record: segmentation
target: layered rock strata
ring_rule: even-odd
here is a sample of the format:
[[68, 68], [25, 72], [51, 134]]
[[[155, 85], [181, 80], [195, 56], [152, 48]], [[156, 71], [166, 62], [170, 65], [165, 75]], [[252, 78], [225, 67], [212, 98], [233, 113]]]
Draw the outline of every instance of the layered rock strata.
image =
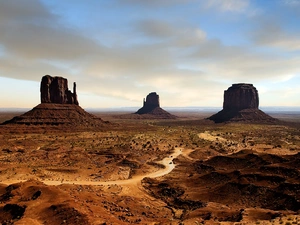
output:
[[69, 126], [74, 128], [79, 127], [100, 127], [107, 123], [100, 118], [93, 115], [87, 112], [79, 106], [74, 104], [65, 104], [45, 103], [41, 103], [29, 111], [19, 116], [17, 116], [10, 120], [3, 123], [4, 124], [8, 124], [31, 125], [40, 125], [65, 126]]
[[38, 105], [31, 110], [23, 114], [5, 122], [2, 124], [26, 125], [67, 126], [72, 127], [72, 129], [83, 127], [102, 127], [109, 122], [104, 121], [100, 118], [88, 113], [78, 105], [77, 95], [76, 90], [76, 83], [74, 83], [73, 90], [73, 94], [68, 88], [68, 80], [62, 77], [52, 77], [46, 74], [41, 81], [40, 90], [41, 104]]

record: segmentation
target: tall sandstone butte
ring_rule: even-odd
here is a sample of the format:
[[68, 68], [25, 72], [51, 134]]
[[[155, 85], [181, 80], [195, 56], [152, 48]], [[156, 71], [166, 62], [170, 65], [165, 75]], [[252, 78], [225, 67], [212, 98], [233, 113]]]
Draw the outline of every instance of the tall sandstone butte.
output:
[[259, 103], [258, 91], [256, 89], [252, 84], [248, 84], [240, 83], [238, 84], [234, 84], [226, 90], [224, 92], [224, 98], [223, 109], [226, 110], [233, 110], [252, 109], [258, 109]]
[[147, 115], [151, 117], [151, 118], [168, 119], [174, 119], [177, 117], [164, 110], [160, 107], [159, 95], [155, 92], [152, 92], [147, 95], [146, 100], [144, 98], [143, 103], [143, 107], [138, 110], [135, 114], [143, 115]]
[[156, 92], [152, 92], [147, 95], [146, 99], [146, 101], [144, 97], [143, 103], [143, 107], [137, 111], [137, 114], [143, 114], [148, 113], [155, 109], [155, 108], [160, 107], [159, 98], [159, 94], [158, 96]]
[[259, 98], [257, 89], [251, 84], [239, 83], [238, 84], [234, 84], [226, 90], [224, 91], [224, 95], [223, 110], [215, 114], [208, 118], [208, 119], [212, 120], [217, 123], [229, 121], [274, 121], [276, 120], [258, 109], [259, 103]]
[[51, 125], [55, 126], [67, 126], [72, 129], [83, 128], [103, 128], [107, 124], [109, 124], [109, 122], [104, 121], [100, 118], [93, 115], [87, 112], [79, 106], [77, 98], [76, 87], [76, 83], [74, 83], [73, 90], [73, 94], [68, 88], [68, 82], [66, 78], [60, 77], [51, 77], [50, 75], [46, 75], [42, 77], [40, 89], [41, 104], [38, 105], [29, 111], [19, 116], [17, 116], [3, 123], [5, 125], [13, 124], [26, 125], [43, 125], [47, 126]]
[[62, 77], [53, 77], [49, 75], [46, 75], [42, 77], [40, 88], [41, 96], [41, 103], [46, 103], [67, 104], [72, 104], [79, 105], [77, 97], [76, 88], [76, 84], [74, 81], [73, 88], [73, 94], [68, 88], [68, 80]]

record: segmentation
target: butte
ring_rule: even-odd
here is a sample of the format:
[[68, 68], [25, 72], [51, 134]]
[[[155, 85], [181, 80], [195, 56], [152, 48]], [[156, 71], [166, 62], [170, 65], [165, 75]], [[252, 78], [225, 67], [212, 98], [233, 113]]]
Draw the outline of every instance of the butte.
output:
[[158, 96], [156, 92], [152, 92], [147, 95], [146, 99], [143, 100], [143, 107], [138, 110], [135, 114], [141, 115], [145, 117], [161, 119], [176, 119], [177, 117], [164, 110], [160, 107], [159, 94]]
[[216, 123], [227, 122], [227, 121], [234, 122], [273, 122], [277, 120], [258, 109], [259, 103], [259, 98], [257, 89], [251, 84], [239, 83], [238, 84], [234, 84], [226, 90], [224, 91], [224, 95], [223, 110], [222, 110], [208, 118], [208, 119], [212, 120]]
[[79, 105], [77, 97], [76, 88], [76, 84], [74, 81], [73, 88], [73, 94], [68, 88], [68, 80], [62, 77], [51, 77], [50, 75], [46, 75], [42, 77], [40, 88], [40, 93], [41, 103], [35, 107], [31, 110], [19, 116], [14, 117], [14, 118], [3, 123], [4, 126], [8, 124], [12, 125], [16, 124], [20, 125], [59, 126], [74, 128], [75, 129], [81, 127], [102, 127], [107, 123], [100, 118], [88, 113], [83, 109]]

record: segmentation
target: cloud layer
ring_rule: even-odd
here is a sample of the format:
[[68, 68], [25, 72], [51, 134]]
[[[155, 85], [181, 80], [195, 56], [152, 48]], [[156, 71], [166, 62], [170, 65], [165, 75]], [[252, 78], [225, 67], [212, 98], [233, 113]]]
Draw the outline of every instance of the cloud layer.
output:
[[[78, 83], [79, 99], [82, 92], [81, 106], [87, 107], [139, 106], [142, 98], [152, 91], [158, 92], [165, 106], [222, 106], [223, 91], [233, 83], [242, 82], [253, 83], [261, 94], [261, 105], [300, 105], [300, 101], [294, 96], [299, 96], [300, 91], [293, 89], [293, 85], [300, 80], [300, 44], [299, 40], [300, 32], [299, 24], [300, 18], [296, 12], [300, 7], [297, 1], [279, 0], [268, 3], [264, 1], [232, 0], [218, 0], [202, 1], [188, 0], [164, 1], [149, 0], [142, 1], [128, 0], [96, 1], [67, 1], [30, 0], [26, 1], [0, 1], [0, 77], [39, 82], [42, 76], [46, 74], [63, 76]], [[2, 100], [3, 107], [10, 106]], [[101, 101], [95, 103], [98, 96]], [[32, 101], [28, 100], [28, 108], [30, 105]], [[34, 88], [30, 91], [39, 91]]]

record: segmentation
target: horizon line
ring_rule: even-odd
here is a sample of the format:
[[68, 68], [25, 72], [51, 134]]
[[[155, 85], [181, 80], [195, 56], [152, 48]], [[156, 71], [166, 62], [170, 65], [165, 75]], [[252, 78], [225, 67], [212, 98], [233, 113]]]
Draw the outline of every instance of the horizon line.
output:
[[[98, 111], [105, 110], [103, 111], [114, 110], [136, 110], [142, 107], [140, 106], [118, 106], [114, 107], [81, 107], [84, 109], [88, 111], [95, 111], [100, 110]], [[222, 106], [166, 106], [164, 107], [160, 107], [162, 108], [171, 110], [174, 109], [214, 109], [219, 110], [223, 108]], [[262, 106], [258, 108], [261, 109], [278, 109], [276, 110], [285, 109], [289, 109], [294, 111], [300, 111], [300, 106]], [[11, 111], [21, 111], [30, 110], [35, 107], [0, 107], [0, 112]]]

